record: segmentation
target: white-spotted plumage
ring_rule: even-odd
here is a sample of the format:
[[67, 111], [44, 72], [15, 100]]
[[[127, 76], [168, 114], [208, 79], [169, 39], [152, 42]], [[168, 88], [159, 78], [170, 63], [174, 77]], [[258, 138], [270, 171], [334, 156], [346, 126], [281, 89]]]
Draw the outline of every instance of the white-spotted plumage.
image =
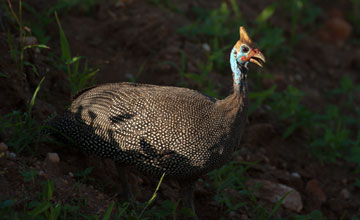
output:
[[78, 93], [68, 111], [52, 123], [52, 127], [58, 131], [56, 137], [67, 140], [90, 153], [94, 153], [102, 157], [111, 158], [118, 164], [124, 164], [132, 166], [145, 173], [158, 177], [165, 173], [167, 177], [172, 177], [178, 179], [183, 191], [183, 203], [194, 210], [193, 197], [193, 181], [203, 174], [224, 164], [229, 160], [234, 149], [239, 145], [241, 136], [246, 122], [248, 102], [246, 77], [249, 61], [261, 66], [265, 59], [263, 55], [251, 41], [244, 28], [240, 26], [240, 39], [235, 45], [230, 55], [230, 61], [233, 74], [234, 92], [223, 100], [218, 100], [190, 89], [185, 88], [128, 83], [118, 83], [106, 84], [89, 88]]
[[68, 111], [53, 124], [56, 129], [70, 138], [72, 142], [88, 152], [104, 157], [111, 158], [117, 162], [123, 163], [133, 166], [142, 171], [155, 176], [160, 176], [165, 172], [167, 176], [181, 179], [196, 177], [210, 170], [220, 166], [229, 159], [235, 145], [240, 141], [240, 128], [238, 132], [238, 137], [229, 136], [232, 120], [226, 117], [226, 113], [217, 104], [216, 99], [209, 97], [190, 89], [173, 87], [145, 85], [128, 83], [118, 83], [116, 84], [107, 84], [86, 90], [75, 99]]

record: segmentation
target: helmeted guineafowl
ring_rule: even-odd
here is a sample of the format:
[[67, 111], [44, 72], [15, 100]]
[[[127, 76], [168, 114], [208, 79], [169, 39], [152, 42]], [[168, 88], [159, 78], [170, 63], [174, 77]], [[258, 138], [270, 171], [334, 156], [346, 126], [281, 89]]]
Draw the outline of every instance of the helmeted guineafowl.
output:
[[[234, 150], [239, 144], [247, 118], [248, 100], [247, 78], [248, 64], [252, 62], [260, 66], [265, 62], [264, 56], [252, 42], [244, 28], [240, 26], [240, 38], [231, 51], [230, 60], [234, 83], [234, 92], [223, 100], [218, 100], [190, 89], [166, 86], [160, 86], [130, 83], [112, 83], [92, 87], [82, 91], [75, 96], [73, 102], [67, 112], [55, 120], [52, 125], [62, 136], [69, 139], [80, 148], [103, 157], [112, 158], [118, 165], [129, 165], [152, 176], [160, 177], [165, 172], [165, 177], [169, 177], [179, 180], [184, 204], [194, 210], [193, 197], [193, 184], [196, 179], [209, 171], [219, 167], [229, 161]], [[123, 185], [128, 190], [125, 179]]]

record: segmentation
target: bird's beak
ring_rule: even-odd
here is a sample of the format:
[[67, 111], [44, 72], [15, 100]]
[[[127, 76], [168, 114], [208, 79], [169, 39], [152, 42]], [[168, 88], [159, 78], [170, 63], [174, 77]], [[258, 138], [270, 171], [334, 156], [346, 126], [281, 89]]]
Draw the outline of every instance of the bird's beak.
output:
[[254, 63], [259, 66], [262, 67], [263, 67], [263, 63], [267, 62], [266, 61], [264, 56], [261, 52], [257, 50], [255, 54], [250, 58], [250, 62]]

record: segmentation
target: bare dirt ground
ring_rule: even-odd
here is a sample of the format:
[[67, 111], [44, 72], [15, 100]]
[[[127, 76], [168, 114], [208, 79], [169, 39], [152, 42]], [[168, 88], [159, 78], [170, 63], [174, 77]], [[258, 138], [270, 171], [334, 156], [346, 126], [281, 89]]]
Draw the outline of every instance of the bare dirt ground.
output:
[[[135, 75], [143, 64], [144, 69], [136, 82], [163, 85], [177, 85], [180, 76], [173, 66], [161, 64], [164, 60], [180, 64], [181, 51], [186, 52], [189, 71], [195, 71], [198, 60], [206, 57], [201, 45], [188, 40], [176, 32], [177, 28], [190, 22], [186, 17], [144, 1], [128, 0], [115, 5], [111, 0], [98, 5], [91, 16], [73, 10], [60, 19], [67, 35], [73, 54], [87, 57], [90, 65], [99, 67], [100, 71], [96, 76], [96, 83], [128, 81], [129, 74]], [[321, 210], [327, 220], [339, 219], [346, 213], [346, 220], [352, 216], [360, 216], [360, 189], [355, 187], [354, 183], [360, 176], [354, 174], [354, 165], [341, 161], [335, 163], [322, 163], [307, 154], [305, 137], [295, 134], [285, 141], [282, 137], [283, 126], [266, 113], [256, 112], [249, 119], [239, 155], [233, 157], [235, 161], [257, 162], [256, 166], [250, 168], [246, 173], [247, 178], [265, 180], [290, 186], [300, 193], [303, 206], [299, 214], [306, 214], [315, 209]], [[11, 198], [18, 198], [20, 202], [33, 197], [42, 190], [39, 184], [25, 181], [20, 171], [34, 169], [40, 170], [36, 183], [50, 178], [55, 182], [55, 199], [70, 203], [75, 201], [80, 202], [86, 199], [88, 204], [80, 208], [82, 213], [99, 214], [104, 212], [112, 201], [116, 201], [119, 180], [113, 162], [84, 154], [78, 150], [59, 144], [37, 143], [37, 157], [20, 156], [0, 158], [0, 195], [7, 195]], [[313, 35], [305, 38], [295, 48], [295, 52], [286, 65], [274, 64], [269, 59], [264, 71], [274, 75], [275, 78], [262, 82], [269, 87], [276, 84], [280, 89], [294, 83], [310, 97], [305, 102], [314, 108], [320, 108], [323, 102], [320, 93], [337, 87], [343, 74], [347, 73], [355, 83], [360, 81], [360, 46], [351, 45], [348, 41], [334, 41], [321, 38], [321, 29], [313, 30]], [[7, 40], [7, 33], [3, 30], [0, 36], [0, 70], [10, 77], [0, 79], [0, 114], [4, 115], [16, 109], [24, 111], [42, 75], [46, 77], [33, 110], [35, 117], [40, 121], [55, 113], [60, 113], [70, 104], [70, 94], [66, 75], [53, 67], [45, 54], [35, 52], [26, 54], [26, 58], [31, 60], [37, 66], [40, 76], [36, 75], [29, 66], [25, 68], [26, 74], [19, 79], [17, 75], [17, 67], [10, 55]], [[200, 219], [218, 219], [223, 216], [227, 219], [254, 219], [247, 207], [241, 208], [231, 214], [227, 213], [226, 207], [219, 206], [214, 202], [215, 190], [203, 183], [211, 183], [206, 175], [204, 181], [197, 184], [195, 194], [195, 205]], [[129, 174], [138, 201], [147, 201], [151, 196], [158, 180], [138, 173], [132, 170]], [[162, 185], [156, 203], [158, 204], [167, 199], [176, 201], [178, 197], [178, 186], [174, 183], [165, 181]], [[239, 5], [243, 14], [253, 19], [270, 1], [263, 0]], [[209, 8], [216, 8], [221, 1], [174, 1], [182, 11], [189, 11], [193, 5]], [[231, 89], [231, 72], [226, 76], [211, 74], [224, 97]], [[51, 36], [50, 46], [55, 54], [59, 54], [58, 30], [55, 22], [48, 30]], [[89, 167], [94, 167], [86, 182], [82, 183], [80, 178], [71, 174]], [[40, 11], [53, 3], [53, 1], [35, 0], [33, 7]], [[61, 161], [55, 165], [45, 159], [48, 152], [57, 152]], [[287, 216], [294, 212], [282, 206], [276, 216]], [[288, 30], [289, 22], [276, 19], [276, 15], [273, 22]], [[348, 6], [342, 1], [337, 5], [340, 11], [346, 11]], [[260, 203], [270, 207], [274, 205], [270, 202], [260, 199]], [[331, 16], [322, 17], [319, 22], [325, 24]], [[323, 5], [324, 12], [331, 11], [330, 7]], [[238, 200], [247, 200], [235, 193]], [[0, 143], [5, 140], [6, 136], [0, 136]]]

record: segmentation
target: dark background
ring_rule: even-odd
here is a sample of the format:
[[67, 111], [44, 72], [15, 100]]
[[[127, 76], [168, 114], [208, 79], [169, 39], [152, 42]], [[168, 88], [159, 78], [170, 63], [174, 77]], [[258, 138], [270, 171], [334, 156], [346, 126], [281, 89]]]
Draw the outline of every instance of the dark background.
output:
[[[119, 203], [108, 209], [115, 200], [119, 182], [113, 162], [88, 155], [44, 137], [40, 132], [45, 122], [65, 110], [71, 102], [71, 94], [93, 84], [128, 81], [143, 83], [189, 87], [218, 98], [223, 98], [232, 92], [232, 83], [229, 54], [238, 37], [238, 28], [242, 24], [268, 60], [263, 69], [252, 66], [249, 74], [250, 106], [249, 121], [242, 143], [230, 164], [205, 176], [196, 185], [195, 200], [198, 216], [202, 219], [316, 219], [360, 219], [360, 84], [360, 1], [270, 0], [243, 1], [237, 0], [77, 0], [41, 0], [23, 1], [20, 11], [18, 0], [0, 2], [0, 90], [0, 140], [3, 153], [0, 157], [0, 213], [7, 218], [48, 218], [60, 202], [59, 219], [104, 216], [105, 210], [112, 210], [111, 219], [120, 213], [122, 207]], [[164, 181], [154, 204], [139, 219], [173, 219], [179, 189], [175, 183]], [[149, 200], [159, 180], [131, 171], [129, 175], [137, 195], [138, 207], [128, 209], [124, 216], [138, 216], [145, 202]], [[284, 197], [280, 184], [290, 187], [300, 196], [288, 196], [287, 205], [279, 206], [271, 199]], [[66, 38], [60, 36], [60, 30], [55, 18], [56, 10]], [[56, 152], [61, 161], [49, 159], [48, 152]], [[255, 183], [261, 183], [265, 189], [254, 188]], [[41, 193], [50, 189], [51, 194]]]

